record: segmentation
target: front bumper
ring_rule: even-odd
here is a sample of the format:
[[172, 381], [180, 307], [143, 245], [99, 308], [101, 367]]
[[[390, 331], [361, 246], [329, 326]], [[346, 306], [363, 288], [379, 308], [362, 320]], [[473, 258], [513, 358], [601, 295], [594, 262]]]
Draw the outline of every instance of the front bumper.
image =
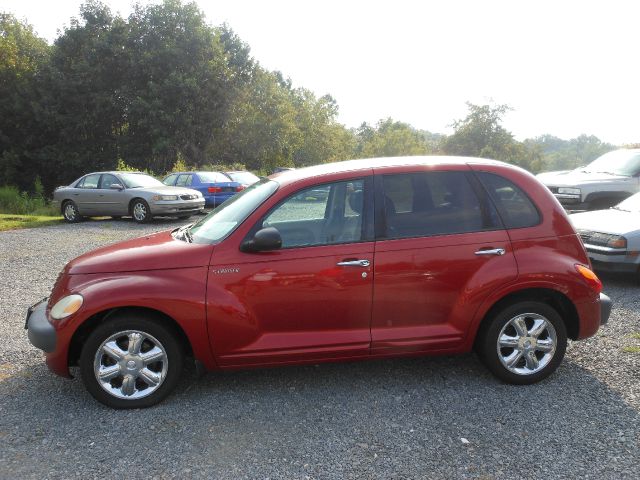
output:
[[567, 194], [560, 194], [554, 193], [554, 195], [565, 209], [571, 211], [581, 211], [588, 210], [589, 204], [581, 201], [581, 197]]
[[56, 347], [57, 339], [56, 331], [49, 321], [46, 314], [47, 302], [46, 298], [28, 309], [25, 327], [28, 331], [28, 338], [31, 344], [37, 348], [45, 352], [49, 353], [54, 351]]
[[634, 273], [638, 271], [640, 267], [640, 256], [637, 251], [620, 250], [603, 247], [596, 247], [589, 245], [585, 245], [587, 253], [594, 269], [600, 271], [626, 273]]
[[163, 201], [152, 203], [150, 207], [152, 215], [157, 215], [161, 216], [164, 215], [168, 216], [188, 214], [194, 214], [203, 210], [205, 205], [204, 197], [196, 200], [176, 201]]

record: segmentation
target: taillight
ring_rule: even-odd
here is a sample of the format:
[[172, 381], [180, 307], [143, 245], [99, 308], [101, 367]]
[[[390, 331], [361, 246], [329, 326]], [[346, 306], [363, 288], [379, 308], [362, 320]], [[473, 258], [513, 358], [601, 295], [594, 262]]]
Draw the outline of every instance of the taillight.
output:
[[584, 278], [588, 285], [592, 287], [596, 292], [596, 293], [600, 293], [602, 290], [602, 283], [595, 273], [592, 270], [585, 266], [580, 264], [576, 264], [575, 267], [576, 271]]
[[220, 187], [208, 187], [208, 192], [211, 193], [218, 193], [222, 192], [222, 188]]
[[236, 191], [238, 192], [243, 190], [246, 188], [242, 185], [238, 186], [235, 188], [235, 192]]

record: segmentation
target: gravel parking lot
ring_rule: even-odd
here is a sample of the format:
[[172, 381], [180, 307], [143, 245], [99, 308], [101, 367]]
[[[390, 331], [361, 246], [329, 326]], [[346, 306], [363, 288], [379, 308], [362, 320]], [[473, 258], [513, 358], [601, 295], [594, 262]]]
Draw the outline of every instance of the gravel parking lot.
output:
[[62, 379], [49, 373], [39, 351], [29, 345], [23, 326], [27, 306], [47, 295], [60, 269], [72, 258], [95, 247], [186, 222], [164, 221], [142, 227], [127, 220], [107, 220], [0, 233], [0, 478], [8, 478], [218, 478], [348, 479], [353, 478], [637, 478], [640, 474], [640, 353], [625, 351], [625, 347], [640, 347], [640, 339], [631, 335], [640, 332], [640, 299], [638, 285], [633, 278], [604, 277], [606, 291], [616, 303], [609, 324], [590, 340], [570, 344], [565, 362], [552, 377], [534, 386], [520, 387], [505, 385], [493, 378], [472, 355], [364, 362], [209, 374], [200, 380], [190, 371], [172, 396], [155, 408], [135, 411], [113, 411], [97, 403], [85, 391], [80, 381]]

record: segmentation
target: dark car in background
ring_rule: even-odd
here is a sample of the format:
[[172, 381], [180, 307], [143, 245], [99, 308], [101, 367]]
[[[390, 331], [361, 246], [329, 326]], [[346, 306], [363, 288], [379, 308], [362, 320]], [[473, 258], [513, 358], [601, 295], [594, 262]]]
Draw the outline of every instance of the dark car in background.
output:
[[190, 188], [199, 191], [203, 196], [205, 200], [205, 206], [210, 207], [216, 207], [237, 193], [243, 190], [245, 186], [239, 182], [231, 180], [228, 176], [221, 172], [207, 171], [198, 171], [196, 172], [179, 172], [173, 173], [164, 178], [163, 183], [166, 185]]
[[145, 223], [152, 220], [154, 216], [169, 216], [186, 218], [203, 210], [205, 201], [200, 193], [187, 187], [182, 188], [167, 186], [152, 176], [139, 172], [109, 171], [111, 172], [97, 172], [84, 175], [67, 186], [59, 187], [54, 191], [53, 204], [58, 206], [66, 221], [72, 223], [80, 221], [83, 217], [100, 216], [109, 216], [116, 218], [130, 215], [137, 223]]

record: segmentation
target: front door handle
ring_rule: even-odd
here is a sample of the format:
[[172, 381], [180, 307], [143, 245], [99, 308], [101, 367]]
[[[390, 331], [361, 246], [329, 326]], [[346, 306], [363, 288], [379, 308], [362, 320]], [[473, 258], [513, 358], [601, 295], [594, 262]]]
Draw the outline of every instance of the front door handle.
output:
[[475, 255], [496, 255], [501, 256], [505, 254], [505, 249], [501, 248], [497, 248], [493, 249], [482, 249], [478, 251], [475, 252]]
[[370, 261], [365, 259], [360, 259], [362, 260], [348, 260], [342, 261], [337, 263], [338, 266], [352, 266], [363, 267], [367, 267], [370, 265]]

